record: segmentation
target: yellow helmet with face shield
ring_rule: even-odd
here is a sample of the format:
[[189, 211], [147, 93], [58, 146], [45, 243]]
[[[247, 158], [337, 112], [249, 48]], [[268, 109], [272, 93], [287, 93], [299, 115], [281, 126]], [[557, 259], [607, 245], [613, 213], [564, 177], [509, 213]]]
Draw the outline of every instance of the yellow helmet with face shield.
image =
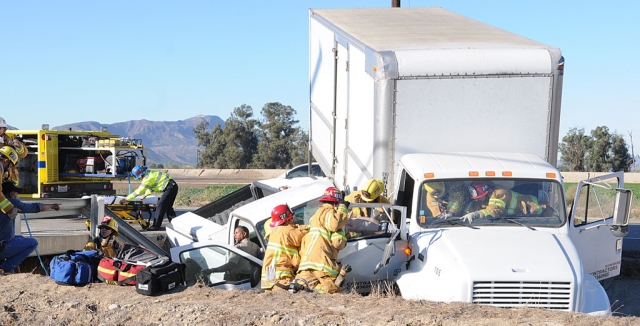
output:
[[428, 182], [424, 184], [424, 186], [425, 190], [429, 193], [430, 193], [433, 198], [438, 199], [444, 197], [446, 194], [446, 186], [444, 182]]
[[377, 199], [383, 192], [385, 188], [383, 181], [380, 179], [373, 178], [368, 180], [364, 185], [361, 191], [361, 198], [367, 202], [371, 202]]
[[16, 165], [18, 162], [19, 158], [17, 153], [13, 147], [9, 146], [2, 146], [4, 147], [0, 148], [0, 153], [5, 157], [9, 159], [12, 164]]

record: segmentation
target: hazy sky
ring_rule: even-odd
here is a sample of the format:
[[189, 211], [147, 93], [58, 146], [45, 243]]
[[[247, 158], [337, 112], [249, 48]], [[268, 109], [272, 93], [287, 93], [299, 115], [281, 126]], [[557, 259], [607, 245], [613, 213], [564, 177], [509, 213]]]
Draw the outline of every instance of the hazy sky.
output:
[[[200, 114], [215, 115], [227, 120], [234, 107], [247, 104], [253, 107], [256, 117], [266, 102], [279, 102], [293, 107], [302, 126], [308, 126], [308, 8], [366, 7], [391, 7], [391, 0], [343, 1], [243, 1], [32, 1], [0, 1], [0, 116], [19, 129], [39, 129], [42, 123], [54, 125], [92, 120], [107, 123], [141, 119], [160, 121], [183, 120]], [[488, 0], [434, 1], [402, 0], [402, 7], [440, 7], [561, 49], [566, 59], [560, 137], [573, 127], [583, 128], [588, 132], [601, 124], [627, 136], [631, 130], [640, 145], [640, 91], [635, 81], [640, 75], [640, 1], [506, 1]]]

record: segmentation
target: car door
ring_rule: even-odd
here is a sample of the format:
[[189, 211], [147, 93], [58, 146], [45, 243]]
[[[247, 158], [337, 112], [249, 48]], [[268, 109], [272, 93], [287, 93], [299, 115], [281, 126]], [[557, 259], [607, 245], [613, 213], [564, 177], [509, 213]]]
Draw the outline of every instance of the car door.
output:
[[[384, 206], [385, 213], [370, 223], [366, 222], [364, 227], [358, 228], [359, 224], [351, 222], [358, 219], [351, 218], [345, 229], [347, 236], [347, 246], [339, 252], [338, 261], [343, 266], [348, 264], [353, 268], [346, 276], [345, 287], [364, 294], [379, 290], [385, 291], [389, 289], [389, 281], [393, 281], [401, 272], [405, 265], [407, 257], [403, 249], [407, 247], [406, 232], [402, 226], [406, 225], [406, 207], [383, 204], [352, 204], [353, 207], [363, 207], [373, 210], [377, 207]], [[379, 222], [376, 230], [375, 221]], [[391, 211], [395, 212], [392, 219]]]
[[[170, 249], [172, 261], [185, 264], [185, 280], [188, 286], [198, 282], [202, 282], [211, 287], [222, 289], [240, 289], [244, 290], [259, 287], [260, 281], [260, 275], [262, 267], [262, 261], [257, 258], [234, 247], [224, 243], [209, 241], [203, 242], [196, 242]], [[222, 267], [231, 261], [235, 263], [234, 267], [226, 272], [218, 272], [207, 275], [201, 275], [203, 270]]]
[[585, 272], [591, 274], [598, 280], [602, 280], [619, 275], [622, 252], [622, 238], [614, 235], [611, 231], [611, 227], [615, 205], [616, 188], [624, 189], [624, 172], [617, 172], [578, 182], [576, 193], [570, 213], [569, 224], [569, 234], [579, 254]]

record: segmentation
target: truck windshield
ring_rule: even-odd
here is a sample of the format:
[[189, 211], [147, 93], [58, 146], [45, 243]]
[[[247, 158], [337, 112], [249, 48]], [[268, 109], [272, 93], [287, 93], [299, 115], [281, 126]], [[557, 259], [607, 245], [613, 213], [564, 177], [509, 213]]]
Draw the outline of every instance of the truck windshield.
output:
[[[566, 217], [563, 196], [562, 185], [554, 180], [524, 179], [484, 179], [474, 178], [469, 179], [426, 181], [420, 185], [420, 197], [417, 218], [419, 225], [425, 228], [440, 227], [445, 223], [449, 225], [493, 225], [523, 227], [521, 226], [556, 227], [563, 225]], [[456, 221], [456, 223], [447, 223], [447, 221]]]

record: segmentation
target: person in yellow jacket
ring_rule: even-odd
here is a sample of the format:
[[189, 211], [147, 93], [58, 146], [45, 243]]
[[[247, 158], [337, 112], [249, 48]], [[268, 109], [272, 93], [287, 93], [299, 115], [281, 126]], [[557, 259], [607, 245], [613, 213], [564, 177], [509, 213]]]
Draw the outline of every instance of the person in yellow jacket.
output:
[[474, 219], [489, 218], [499, 218], [511, 216], [524, 216], [528, 215], [535, 216], [542, 216], [547, 208], [547, 203], [540, 203], [536, 196], [522, 194], [500, 186], [495, 185], [490, 182], [480, 181], [476, 181], [471, 183], [468, 188], [471, 200], [466, 209], [466, 214], [462, 216], [462, 220], [472, 223]]
[[105, 257], [113, 258], [117, 256], [120, 246], [116, 239], [118, 235], [118, 225], [116, 221], [112, 218], [108, 216], [105, 216], [98, 227], [100, 231], [99, 235], [91, 241], [86, 244], [84, 250], [97, 250], [102, 252]]
[[[361, 190], [355, 191], [346, 196], [344, 200], [350, 203], [390, 203], [389, 199], [382, 195], [385, 188], [383, 181], [380, 179], [374, 178], [366, 181]], [[353, 207], [350, 212], [353, 217], [370, 217], [367, 209], [360, 207]], [[372, 215], [376, 215], [375, 211]]]
[[[376, 234], [380, 232], [380, 217], [383, 212], [382, 209], [368, 209], [364, 207], [352, 207], [350, 211], [349, 219], [345, 228], [348, 238], [352, 238]], [[385, 188], [383, 180], [374, 178], [366, 181], [361, 190], [354, 191], [345, 197], [345, 201], [352, 203], [391, 203], [383, 194]]]
[[338, 253], [347, 245], [347, 239], [343, 228], [347, 222], [349, 213], [348, 208], [349, 203], [344, 201], [341, 192], [336, 188], [330, 187], [325, 190], [324, 194], [319, 200], [323, 204], [310, 219], [309, 232], [303, 237], [300, 250], [301, 262], [296, 277], [305, 279], [311, 288], [320, 293], [335, 293], [341, 290], [335, 283], [337, 277], [341, 271], [337, 261]]
[[[2, 146], [0, 149], [0, 175], [2, 175], [2, 182], [10, 181], [13, 182], [4, 171], [9, 171], [11, 167], [15, 167], [19, 159], [18, 155], [13, 147], [9, 146]], [[2, 186], [0, 186], [0, 210], [9, 216], [9, 218], [14, 219], [17, 215], [18, 211], [2, 192]]]
[[165, 213], [167, 214], [169, 221], [177, 215], [173, 207], [178, 191], [178, 184], [171, 178], [169, 174], [154, 170], [150, 170], [145, 166], [136, 165], [131, 172], [135, 180], [142, 178], [139, 188], [130, 194], [119, 203], [124, 204], [138, 196], [143, 199], [155, 192], [163, 192], [157, 203], [153, 225], [148, 228], [149, 231], [160, 230]]
[[302, 239], [306, 233], [306, 229], [302, 229], [295, 225], [293, 220], [294, 214], [287, 204], [277, 206], [273, 209], [271, 214], [272, 220], [270, 224], [271, 232], [269, 236], [269, 240], [263, 261], [263, 265], [261, 277], [261, 288], [266, 291], [276, 290], [278, 289], [285, 290], [289, 290], [289, 283], [294, 279], [300, 263], [300, 256], [299, 251]]
[[[11, 146], [15, 150], [17, 155], [19, 159], [26, 157], [28, 153], [28, 149], [23, 143], [16, 139], [6, 133], [8, 126], [5, 120], [0, 117], [0, 147], [7, 146]], [[16, 166], [17, 162], [10, 166], [8, 170], [3, 171], [2, 176], [3, 181], [11, 181], [18, 185], [19, 183], [19, 174]]]
[[468, 192], [463, 181], [449, 181], [445, 182], [439, 181], [424, 182], [424, 188], [426, 193], [425, 198], [426, 208], [427, 206], [426, 216], [430, 216], [440, 218], [460, 217], [469, 198]]

